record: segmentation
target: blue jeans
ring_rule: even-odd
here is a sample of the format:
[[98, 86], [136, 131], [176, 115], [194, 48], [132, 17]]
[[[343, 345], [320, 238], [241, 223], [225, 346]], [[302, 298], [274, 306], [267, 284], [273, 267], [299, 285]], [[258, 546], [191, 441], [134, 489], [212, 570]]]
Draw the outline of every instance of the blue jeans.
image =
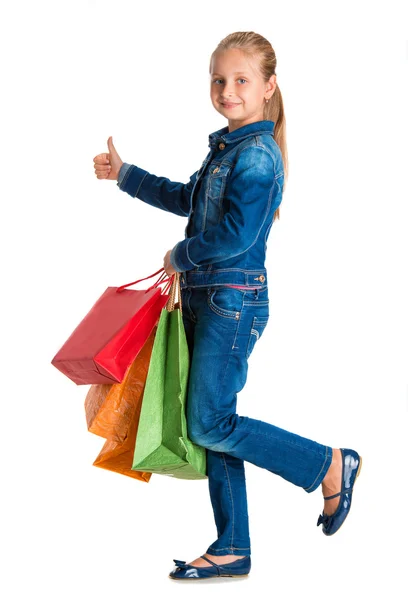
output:
[[237, 393], [243, 388], [247, 378], [248, 360], [257, 341], [261, 337], [269, 318], [268, 286], [258, 290], [243, 290], [221, 286], [208, 287], [187, 287], [181, 290], [183, 320], [191, 358], [186, 409], [189, 439], [206, 449], [209, 490], [217, 531], [217, 538], [205, 551], [214, 555], [247, 555], [251, 554], [244, 460], [280, 476], [310, 493], [319, 487], [332, 462], [332, 448], [260, 420], [238, 415], [236, 411]]

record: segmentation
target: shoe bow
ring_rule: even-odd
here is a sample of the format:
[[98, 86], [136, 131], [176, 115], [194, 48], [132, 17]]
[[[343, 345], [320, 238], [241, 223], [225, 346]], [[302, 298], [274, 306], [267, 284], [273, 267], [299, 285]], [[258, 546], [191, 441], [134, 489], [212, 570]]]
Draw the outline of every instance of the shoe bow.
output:
[[177, 567], [187, 569], [191, 567], [191, 565], [188, 565], [185, 561], [174, 559], [173, 560]]
[[322, 522], [324, 526], [326, 528], [327, 528], [331, 520], [332, 515], [328, 515], [323, 513], [321, 514], [320, 514], [318, 518], [317, 525], [318, 527]]

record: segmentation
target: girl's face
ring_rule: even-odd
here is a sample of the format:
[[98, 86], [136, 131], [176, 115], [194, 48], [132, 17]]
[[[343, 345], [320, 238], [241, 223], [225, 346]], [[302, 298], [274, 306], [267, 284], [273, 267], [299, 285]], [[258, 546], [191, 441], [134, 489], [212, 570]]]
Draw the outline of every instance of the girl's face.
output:
[[272, 76], [266, 84], [256, 68], [256, 59], [250, 60], [240, 49], [230, 49], [214, 54], [211, 65], [210, 82], [211, 100], [214, 107], [217, 111], [228, 119], [230, 132], [249, 123], [263, 120], [263, 112], [265, 100], [271, 98], [276, 87], [276, 75]]

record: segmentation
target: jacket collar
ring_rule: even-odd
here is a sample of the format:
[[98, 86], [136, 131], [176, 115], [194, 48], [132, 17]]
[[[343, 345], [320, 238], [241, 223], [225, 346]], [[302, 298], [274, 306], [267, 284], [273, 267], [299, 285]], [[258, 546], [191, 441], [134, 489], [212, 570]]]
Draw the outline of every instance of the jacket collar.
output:
[[223, 142], [225, 145], [237, 142], [254, 135], [267, 134], [273, 135], [274, 129], [274, 122], [270, 120], [261, 120], [240, 127], [230, 132], [228, 126], [222, 128], [209, 134], [209, 142], [208, 146], [211, 148], [215, 148], [219, 143]]

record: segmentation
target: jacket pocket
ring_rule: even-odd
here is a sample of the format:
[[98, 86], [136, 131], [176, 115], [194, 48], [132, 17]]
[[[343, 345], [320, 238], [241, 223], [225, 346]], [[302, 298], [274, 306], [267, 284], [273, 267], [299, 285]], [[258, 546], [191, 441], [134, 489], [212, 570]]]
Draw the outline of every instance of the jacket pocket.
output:
[[209, 198], [213, 199], [220, 199], [223, 197], [226, 185], [228, 175], [231, 169], [231, 164], [221, 164], [219, 165], [211, 165], [209, 169], [207, 190]]
[[250, 335], [248, 341], [246, 352], [246, 356], [248, 359], [251, 354], [256, 343], [261, 337], [269, 320], [269, 316], [264, 317], [260, 317], [254, 316], [252, 322], [251, 330]]

